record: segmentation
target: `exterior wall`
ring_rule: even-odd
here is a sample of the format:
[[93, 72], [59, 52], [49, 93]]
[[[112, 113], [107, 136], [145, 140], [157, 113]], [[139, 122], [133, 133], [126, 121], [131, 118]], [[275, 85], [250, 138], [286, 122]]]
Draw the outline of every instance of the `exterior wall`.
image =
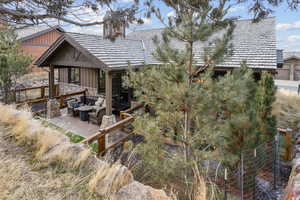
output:
[[[33, 63], [34, 63], [36, 59], [40, 57], [50, 46], [53, 42], [54, 42], [60, 37], [61, 33], [56, 30], [53, 30], [49, 32], [39, 36], [22, 42], [21, 47], [21, 49], [26, 55], [31, 56], [32, 56], [34, 60]], [[33, 65], [32, 66], [32, 70], [35, 71], [42, 71], [42, 68], [39, 68]]]
[[89, 69], [81, 68], [80, 71], [81, 76], [80, 79], [81, 86], [93, 88], [97, 88], [98, 82], [97, 84], [98, 76], [98, 70], [96, 69]]
[[63, 94], [79, 91], [86, 89], [88, 89], [88, 94], [91, 95], [96, 95], [97, 93], [97, 89], [98, 71], [97, 69], [81, 68], [80, 69], [80, 85], [74, 84], [69, 83], [68, 70], [68, 68], [60, 68], [58, 69], [59, 73], [59, 77], [60, 93]]
[[300, 79], [300, 60], [290, 59], [292, 60], [286, 60], [284, 63], [283, 67], [277, 69], [277, 73], [275, 78], [281, 80], [290, 80], [299, 81]]
[[[80, 85], [73, 84], [69, 83], [68, 70], [68, 68], [58, 68], [58, 73], [59, 78], [58, 78], [60, 85], [60, 93], [65, 94], [71, 92], [79, 91], [81, 90], [88, 89], [90, 95], [96, 95], [98, 92], [98, 81], [99, 79], [100, 78], [101, 92], [105, 93], [104, 92], [105, 86], [105, 76], [99, 77], [99, 70], [97, 69], [84, 68], [80, 68]], [[122, 77], [123, 73], [121, 72], [117, 72], [119, 73], [113, 73], [112, 84], [113, 92], [114, 96], [120, 94], [122, 86]]]

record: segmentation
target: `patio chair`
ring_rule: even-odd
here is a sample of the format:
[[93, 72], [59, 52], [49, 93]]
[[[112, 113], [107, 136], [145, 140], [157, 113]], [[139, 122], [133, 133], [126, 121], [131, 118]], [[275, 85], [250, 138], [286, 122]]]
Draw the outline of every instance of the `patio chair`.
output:
[[90, 124], [90, 122], [97, 125], [101, 125], [102, 119], [106, 112], [106, 107], [97, 107], [95, 111], [96, 112], [92, 112], [88, 113], [89, 117], [88, 123], [89, 122]]
[[82, 104], [76, 100], [71, 100], [67, 102], [67, 113], [72, 115], [74, 117], [79, 116], [79, 112], [76, 108], [80, 107]]

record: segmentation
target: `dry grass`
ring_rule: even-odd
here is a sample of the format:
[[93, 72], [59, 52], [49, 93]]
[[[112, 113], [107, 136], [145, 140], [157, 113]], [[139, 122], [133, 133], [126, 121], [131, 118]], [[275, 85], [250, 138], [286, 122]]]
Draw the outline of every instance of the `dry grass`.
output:
[[78, 200], [83, 199], [101, 199], [88, 191], [85, 186], [89, 179], [89, 177], [79, 174], [75, 174], [69, 171], [62, 170], [54, 166], [50, 166], [37, 170], [34, 166], [35, 163], [32, 160], [32, 152], [25, 148], [17, 145], [13, 139], [8, 139], [4, 133], [6, 131], [1, 126], [0, 131], [0, 175], [1, 179], [0, 184], [0, 199], [14, 200], [18, 199], [27, 200], [40, 200], [45, 199], [49, 200], [70, 199]]
[[300, 122], [300, 96], [297, 95], [297, 93], [282, 89], [279, 89], [276, 95], [276, 101], [273, 106], [273, 114], [275, 114], [277, 118], [278, 123], [278, 127], [283, 128], [291, 128], [292, 130], [296, 130], [298, 129], [298, 125]]
[[108, 196], [112, 193], [118, 191], [121, 187], [130, 183], [133, 182], [133, 177], [131, 173], [123, 166], [117, 163], [112, 165], [106, 164], [100, 165], [98, 169], [96, 174], [93, 176], [89, 182], [89, 188], [91, 192], [96, 192], [96, 191], [104, 196]]
[[[12, 106], [5, 106], [0, 103], [0, 113], [4, 113], [0, 119], [0, 134], [6, 138], [13, 138], [16, 144], [22, 144], [22, 148], [30, 150], [30, 158], [27, 159], [33, 161], [31, 168], [27, 167], [26, 171], [34, 170], [45, 171], [53, 178], [49, 177], [45, 179], [42, 177], [36, 178], [40, 181], [57, 181], [57, 173], [68, 174], [58, 181], [64, 181], [70, 180], [62, 187], [66, 187], [65, 194], [59, 193], [52, 199], [87, 199], [94, 197], [96, 192], [103, 199], [108, 199], [110, 194], [115, 192], [123, 186], [133, 181], [133, 177], [130, 171], [125, 167], [118, 164], [110, 165], [106, 162], [100, 160], [95, 157], [90, 150], [82, 145], [76, 144], [72, 144], [67, 137], [58, 131], [45, 127], [37, 121], [32, 119], [31, 113], [24, 111], [18, 111]], [[12, 160], [11, 163], [16, 163], [17, 166], [6, 164], [11, 167], [1, 167], [0, 176], [2, 182], [2, 176], [7, 173], [3, 180], [11, 180], [12, 182], [8, 182], [9, 188], [4, 188], [4, 190], [11, 191], [11, 187], [16, 187], [17, 181], [24, 178], [24, 182], [19, 186], [23, 189], [19, 189], [21, 195], [26, 199], [28, 194], [28, 199], [51, 199], [46, 195], [51, 189], [47, 187], [40, 193], [38, 191], [43, 184], [33, 187], [28, 188], [28, 184], [27, 177], [23, 177], [24, 174], [23, 167], [17, 167], [22, 164], [17, 160]], [[9, 194], [7, 199], [17, 199], [15, 195]], [[2, 127], [6, 127], [5, 135], [1, 129]], [[14, 155], [23, 155], [22, 150]], [[0, 184], [0, 189], [7, 186]], [[5, 163], [5, 157], [0, 163]], [[71, 196], [76, 193], [76, 198]], [[53, 187], [59, 189], [52, 185], [48, 187]], [[1, 143], [3, 139], [4, 138], [0, 138]], [[81, 195], [77, 195], [78, 191]], [[13, 170], [20, 170], [15, 172]]]

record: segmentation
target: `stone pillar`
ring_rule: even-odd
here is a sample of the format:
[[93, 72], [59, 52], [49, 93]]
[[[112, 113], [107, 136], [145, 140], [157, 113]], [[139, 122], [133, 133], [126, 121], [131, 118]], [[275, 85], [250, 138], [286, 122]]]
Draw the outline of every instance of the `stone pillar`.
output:
[[100, 130], [102, 128], [105, 128], [112, 125], [116, 123], [116, 119], [115, 115], [104, 115], [102, 119], [102, 122], [100, 126]]
[[60, 106], [56, 99], [49, 99], [47, 103], [47, 119], [50, 119], [61, 116], [60, 107]]
[[52, 65], [50, 65], [49, 78], [49, 99], [47, 103], [47, 118], [49, 119], [61, 116], [60, 108], [60, 104], [58, 103], [54, 97], [55, 96], [54, 77], [54, 66]]
[[[112, 73], [108, 71], [106, 72], [105, 81], [105, 91], [106, 109], [106, 115], [103, 116], [102, 121], [100, 128], [104, 128], [112, 125], [116, 123], [116, 118], [112, 113]], [[105, 145], [107, 148], [108, 144], [109, 139], [107, 134], [105, 137]]]

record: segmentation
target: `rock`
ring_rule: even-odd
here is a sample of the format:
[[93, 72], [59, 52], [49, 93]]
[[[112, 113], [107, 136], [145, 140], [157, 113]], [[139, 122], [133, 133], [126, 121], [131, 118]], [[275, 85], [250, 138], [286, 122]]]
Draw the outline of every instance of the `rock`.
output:
[[167, 196], [165, 192], [162, 190], [158, 190], [153, 188], [149, 186], [143, 185], [143, 184], [136, 181], [132, 182], [132, 183], [125, 186], [119, 190], [116, 194], [112, 196], [112, 200], [171, 200], [171, 198]]
[[119, 164], [115, 164], [111, 166], [106, 163], [103, 163], [98, 170], [96, 176], [92, 178], [89, 184], [91, 189], [99, 195], [101, 196], [105, 196], [108, 194], [113, 194], [118, 191], [122, 187], [131, 183], [134, 181], [133, 175], [132, 174], [126, 167]]

